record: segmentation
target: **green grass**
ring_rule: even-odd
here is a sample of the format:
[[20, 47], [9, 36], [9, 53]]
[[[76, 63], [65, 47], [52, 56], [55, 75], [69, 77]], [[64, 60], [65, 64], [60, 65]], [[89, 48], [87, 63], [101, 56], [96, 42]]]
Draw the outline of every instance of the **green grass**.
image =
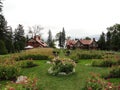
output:
[[82, 61], [78, 63], [76, 67], [76, 73], [72, 74], [74, 75], [62, 76], [53, 76], [48, 74], [47, 71], [50, 66], [50, 65], [45, 62], [47, 61], [34, 61], [39, 64], [39, 66], [27, 69], [23, 69], [21, 73], [23, 74], [21, 75], [27, 75], [29, 77], [33, 77], [31, 78], [35, 77], [38, 78], [38, 83], [39, 87], [43, 89], [44, 90], [81, 90], [83, 87], [88, 77], [89, 78], [91, 76], [91, 72], [92, 72], [100, 74], [107, 72], [108, 72], [108, 68], [98, 68], [84, 65], [87, 64], [89, 64], [89, 61], [87, 60], [80, 60]]

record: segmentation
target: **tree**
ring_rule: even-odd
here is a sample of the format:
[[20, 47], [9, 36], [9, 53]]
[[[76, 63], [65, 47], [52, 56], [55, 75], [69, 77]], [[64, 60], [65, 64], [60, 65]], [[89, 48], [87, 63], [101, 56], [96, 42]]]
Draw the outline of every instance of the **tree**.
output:
[[10, 26], [7, 27], [7, 32], [5, 41], [6, 47], [8, 51], [8, 53], [13, 53], [14, 51], [13, 36], [12, 27]]
[[105, 50], [106, 48], [105, 35], [103, 32], [102, 33], [98, 41], [98, 46], [101, 50]]
[[0, 40], [0, 55], [7, 54], [7, 50], [3, 41], [4, 40]]
[[14, 42], [15, 50], [18, 51], [23, 50], [25, 46], [25, 42], [26, 40], [24, 36], [24, 30], [22, 25], [20, 23], [17, 28], [16, 27], [14, 34], [15, 32], [14, 37]]
[[6, 37], [7, 30], [6, 29], [7, 23], [3, 15], [1, 13], [0, 18], [0, 39], [4, 41]]
[[53, 47], [54, 45], [53, 46], [54, 43], [52, 39], [52, 34], [50, 29], [48, 33], [48, 38], [47, 43], [49, 47]]
[[85, 40], [91, 40], [91, 38], [89, 37], [85, 37]]
[[62, 32], [60, 32], [59, 39], [59, 47], [63, 47], [62, 42]]
[[39, 25], [34, 25], [36, 26], [29, 27], [29, 32], [32, 34], [32, 39], [33, 37], [33, 36], [40, 35], [41, 36], [42, 35], [41, 30], [45, 29], [43, 27]]
[[109, 50], [111, 49], [111, 34], [109, 30], [106, 35], [106, 49]]
[[56, 41], [59, 41], [59, 45], [60, 47], [64, 47], [65, 45], [66, 36], [65, 33], [65, 29], [63, 28], [62, 32], [57, 33], [56, 36]]
[[1, 0], [0, 1], [0, 12], [2, 12], [2, 6], [3, 8]]
[[65, 31], [64, 26], [61, 34], [61, 42], [63, 48], [65, 46], [65, 42], [66, 38]]
[[110, 45], [111, 50], [117, 50], [115, 51], [119, 50], [120, 44], [120, 24], [116, 24], [112, 26], [107, 28], [108, 32], [108, 35], [110, 39], [110, 41], [108, 39], [107, 42], [110, 42]]

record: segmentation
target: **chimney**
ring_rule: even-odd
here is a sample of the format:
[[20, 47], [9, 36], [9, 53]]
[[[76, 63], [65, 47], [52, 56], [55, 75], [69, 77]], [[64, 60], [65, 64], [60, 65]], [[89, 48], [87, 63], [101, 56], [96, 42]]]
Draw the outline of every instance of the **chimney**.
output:
[[96, 41], [94, 37], [93, 40], [94, 41]]

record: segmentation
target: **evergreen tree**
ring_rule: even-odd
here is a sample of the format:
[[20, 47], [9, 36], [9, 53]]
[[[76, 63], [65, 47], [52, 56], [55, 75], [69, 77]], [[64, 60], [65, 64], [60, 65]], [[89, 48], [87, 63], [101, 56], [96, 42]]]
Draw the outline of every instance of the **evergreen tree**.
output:
[[4, 40], [0, 40], [0, 55], [7, 54], [7, 50], [3, 41]]
[[0, 13], [2, 10], [2, 4], [1, 0], [0, 1]]
[[49, 47], [53, 47], [53, 43], [51, 30], [49, 30], [48, 34], [48, 38], [47, 43]]
[[98, 41], [98, 46], [101, 50], [105, 50], [106, 48], [105, 35], [103, 32], [102, 33]]
[[60, 32], [59, 37], [59, 46], [60, 48], [63, 47], [62, 42], [62, 32]]
[[23, 26], [19, 24], [17, 28], [16, 30], [15, 28], [15, 30], [14, 34], [15, 32], [14, 37], [14, 42], [15, 50], [18, 51], [23, 50], [24, 49], [26, 40], [24, 36], [24, 31]]
[[7, 32], [5, 41], [6, 47], [9, 53], [13, 53], [14, 51], [13, 36], [12, 27], [8, 26], [10, 27], [7, 27]]
[[6, 22], [4, 17], [1, 13], [0, 18], [0, 40], [3, 40], [4, 41], [6, 37], [7, 32], [6, 29]]
[[61, 34], [61, 43], [62, 45], [60, 46], [64, 47], [65, 46], [65, 42], [66, 38], [64, 26]]
[[[0, 14], [0, 41], [1, 39], [4, 43], [6, 49], [7, 47], [8, 52], [13, 52], [14, 50], [14, 49], [13, 46], [14, 48], [12, 41], [13, 36], [12, 35], [12, 28], [7, 26], [7, 21], [5, 19], [3, 14], [1, 13]], [[2, 4], [1, 0], [0, 1], [0, 12], [3, 12], [2, 11]]]
[[109, 50], [111, 49], [111, 34], [109, 30], [106, 35], [106, 49]]

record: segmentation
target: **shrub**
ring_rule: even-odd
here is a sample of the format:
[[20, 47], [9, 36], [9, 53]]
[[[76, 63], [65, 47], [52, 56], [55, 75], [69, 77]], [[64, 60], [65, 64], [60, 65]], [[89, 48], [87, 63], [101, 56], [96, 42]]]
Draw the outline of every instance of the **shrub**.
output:
[[50, 74], [57, 75], [62, 73], [63, 74], [69, 74], [73, 72], [75, 66], [75, 62], [69, 59], [64, 59], [56, 58], [58, 59], [54, 59], [52, 63], [53, 63], [52, 67], [50, 67], [48, 71]]
[[29, 78], [28, 78], [23, 81], [19, 83], [11, 82], [8, 83], [8, 85], [0, 89], [3, 90], [42, 90], [42, 88], [41, 88], [37, 85], [38, 81], [38, 79], [34, 78], [33, 79]]
[[117, 62], [113, 60], [103, 60], [99, 61], [94, 61], [92, 62], [92, 66], [105, 67], [110, 67], [118, 64], [117, 63]]
[[16, 59], [17, 61], [22, 60], [32, 59], [33, 60], [50, 60], [52, 57], [49, 56], [36, 54], [37, 55], [32, 54], [34, 55], [28, 54], [30, 55], [22, 55], [17, 57]]
[[67, 50], [65, 53], [66, 56], [69, 56], [71, 52], [69, 51], [71, 50]]
[[0, 65], [0, 79], [3, 80], [16, 79], [16, 78], [20, 73], [20, 69], [14, 65], [6, 65], [2, 64], [4, 65]]
[[81, 59], [102, 59], [102, 55], [98, 54], [92, 54], [88, 53], [90, 54], [84, 54], [86, 53], [80, 54], [81, 53], [77, 54], [80, 60]]
[[111, 83], [106, 81], [98, 76], [94, 75], [92, 77], [88, 79], [83, 89], [81, 90], [119, 90], [119, 86], [115, 86], [115, 85]]
[[53, 52], [52, 52], [54, 56], [58, 56], [60, 52], [58, 51], [60, 50], [55, 49], [57, 50], [53, 50]]
[[19, 66], [23, 68], [28, 68], [37, 66], [37, 64], [35, 64], [33, 60], [26, 60], [24, 61], [18, 62]]
[[113, 67], [108, 76], [108, 78], [120, 78], [120, 66], [118, 67]]

